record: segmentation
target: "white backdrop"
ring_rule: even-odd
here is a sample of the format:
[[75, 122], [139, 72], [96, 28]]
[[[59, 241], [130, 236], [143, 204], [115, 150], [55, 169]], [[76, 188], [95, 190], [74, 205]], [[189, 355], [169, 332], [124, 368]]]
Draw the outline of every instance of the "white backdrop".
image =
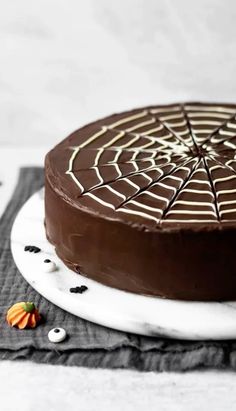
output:
[[112, 112], [141, 105], [188, 99], [201, 100], [236, 101], [236, 83], [234, 79], [236, 70], [236, 0], [230, 0], [95, 0], [0, 0], [1, 11], [0, 16], [0, 143], [23, 145], [52, 145], [83, 124]]

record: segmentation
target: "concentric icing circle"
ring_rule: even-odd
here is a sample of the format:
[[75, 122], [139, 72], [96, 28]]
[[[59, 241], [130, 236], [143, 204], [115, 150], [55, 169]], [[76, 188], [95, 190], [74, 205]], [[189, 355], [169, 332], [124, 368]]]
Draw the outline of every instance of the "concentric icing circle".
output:
[[202, 104], [192, 103], [153, 107], [149, 109], [141, 109], [133, 112], [111, 117], [86, 128], [77, 131], [70, 139], [70, 151], [68, 167], [65, 171], [68, 178], [72, 179], [79, 204], [107, 215], [151, 226], [190, 223], [218, 224], [236, 221], [236, 162], [235, 158], [236, 140], [236, 108], [232, 105]]

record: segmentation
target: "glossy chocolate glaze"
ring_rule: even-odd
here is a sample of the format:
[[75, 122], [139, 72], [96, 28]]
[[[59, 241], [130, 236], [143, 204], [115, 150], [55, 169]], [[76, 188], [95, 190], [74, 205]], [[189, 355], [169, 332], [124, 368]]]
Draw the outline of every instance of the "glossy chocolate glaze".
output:
[[57, 146], [47, 155], [45, 165], [45, 219], [47, 236], [54, 245], [59, 256], [71, 269], [112, 287], [142, 294], [189, 300], [223, 300], [236, 298], [236, 263], [234, 245], [236, 234], [236, 162], [235, 158], [236, 142], [236, 105], [187, 103], [144, 108], [114, 115], [81, 128]]

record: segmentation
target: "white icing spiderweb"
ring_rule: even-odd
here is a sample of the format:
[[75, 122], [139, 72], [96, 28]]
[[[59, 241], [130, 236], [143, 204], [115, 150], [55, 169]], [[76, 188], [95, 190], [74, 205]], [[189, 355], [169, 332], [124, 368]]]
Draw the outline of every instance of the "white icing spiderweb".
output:
[[236, 221], [236, 161], [235, 157], [236, 143], [236, 107], [224, 105], [190, 104], [155, 107], [121, 115], [117, 121], [111, 123], [109, 119], [85, 136], [78, 131], [79, 146], [73, 147], [67, 173], [77, 185], [80, 203], [105, 213], [114, 213], [133, 221], [142, 221], [151, 225], [177, 223], [220, 223]]

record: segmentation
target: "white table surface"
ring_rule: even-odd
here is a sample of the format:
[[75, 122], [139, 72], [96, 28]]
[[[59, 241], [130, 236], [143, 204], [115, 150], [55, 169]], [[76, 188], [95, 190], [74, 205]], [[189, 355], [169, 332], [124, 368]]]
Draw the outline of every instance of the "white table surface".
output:
[[[0, 365], [0, 411], [14, 410], [21, 411], [41, 411], [45, 408], [49, 411], [53, 410], [62, 411], [69, 409], [82, 411], [131, 410], [168, 410], [182, 411], [197, 410], [208, 411], [209, 409], [231, 411], [236, 404], [236, 374], [231, 372], [201, 371], [185, 373], [141, 373], [136, 371], [116, 370], [93, 370], [84, 368], [43, 365], [26, 362], [14, 361], [16, 362], [2, 361]], [[0, 148], [0, 180], [4, 183], [0, 188], [0, 213], [3, 211], [15, 187], [19, 166], [36, 165], [42, 165], [44, 156], [48, 148]], [[14, 167], [7, 170], [10, 157]]]
[[[236, 0], [200, 0], [196, 1], [176, 0], [55, 0], [0, 0], [0, 179], [4, 184], [0, 189], [0, 214], [11, 195], [19, 166], [41, 164], [47, 148], [41, 145], [50, 147], [80, 125], [112, 112], [143, 105], [184, 100], [201, 100], [236, 101], [235, 62], [236, 27], [235, 22]], [[143, 410], [218, 410], [230, 411], [236, 408], [236, 374], [229, 372], [159, 373], [143, 373], [128, 371], [91, 370], [82, 368], [41, 365], [24, 362], [0, 362], [0, 411], [12, 410], [23, 411], [52, 410]]]

